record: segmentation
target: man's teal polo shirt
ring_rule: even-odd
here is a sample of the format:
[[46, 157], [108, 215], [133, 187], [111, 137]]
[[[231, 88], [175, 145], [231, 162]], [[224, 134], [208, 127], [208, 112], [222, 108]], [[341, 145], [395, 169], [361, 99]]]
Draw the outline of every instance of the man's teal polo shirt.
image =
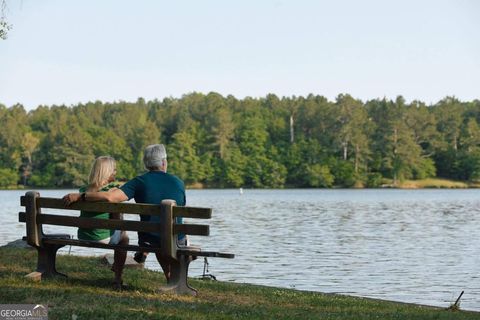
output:
[[[129, 200], [134, 198], [136, 203], [159, 204], [166, 199], [172, 199], [176, 201], [177, 205], [182, 206], [186, 205], [186, 199], [184, 183], [176, 176], [160, 171], [150, 171], [133, 179], [132, 179], [119, 188], [125, 193]], [[159, 235], [158, 233], [139, 233], [139, 242], [148, 242], [152, 244], [158, 243]], [[160, 216], [141, 215], [141, 221], [160, 222]], [[177, 223], [182, 223], [182, 219], [177, 217]], [[179, 240], [185, 236], [183, 235], [179, 235]]]

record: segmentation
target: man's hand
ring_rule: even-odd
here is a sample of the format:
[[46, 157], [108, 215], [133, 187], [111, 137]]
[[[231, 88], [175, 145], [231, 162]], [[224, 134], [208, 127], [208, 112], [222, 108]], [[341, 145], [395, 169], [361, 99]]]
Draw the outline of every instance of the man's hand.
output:
[[[88, 192], [88, 201], [85, 197], [83, 200], [91, 202], [109, 202], [113, 203], [126, 201], [129, 199], [124, 192], [120, 189], [116, 189], [109, 192]], [[75, 202], [82, 200], [82, 193], [69, 193], [63, 197], [64, 206], [68, 206]]]
[[81, 197], [81, 194], [79, 193], [69, 193], [63, 197], [63, 201], [65, 205], [65, 206], [69, 206], [72, 203], [79, 201]]

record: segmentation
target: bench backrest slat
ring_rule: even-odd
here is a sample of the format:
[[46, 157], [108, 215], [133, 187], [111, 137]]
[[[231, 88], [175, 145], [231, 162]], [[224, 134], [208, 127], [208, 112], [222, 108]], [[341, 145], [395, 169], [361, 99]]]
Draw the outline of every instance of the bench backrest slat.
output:
[[[160, 205], [130, 203], [118, 203], [96, 202], [76, 202], [66, 207], [62, 199], [39, 197], [37, 200], [37, 206], [44, 208], [72, 210], [79, 210], [95, 212], [123, 213], [132, 214], [160, 215]], [[22, 196], [21, 199], [21, 205], [25, 207], [26, 201], [26, 197]]]
[[[103, 229], [109, 229], [142, 232], [159, 232], [160, 227], [160, 223], [155, 223], [125, 220], [103, 219], [89, 218], [47, 214], [42, 214], [37, 217], [37, 224], [48, 225], [54, 225], [67, 226], [90, 229], [98, 228]], [[19, 222], [25, 222], [27, 221], [25, 212], [19, 212]]]
[[212, 215], [212, 209], [210, 208], [188, 207], [176, 206], [174, 207], [173, 208], [173, 216], [176, 217], [192, 218], [205, 219], [211, 219]]
[[[160, 215], [161, 209], [160, 205], [133, 203], [118, 203], [96, 202], [78, 202], [74, 203], [69, 206], [65, 206], [62, 199], [44, 197], [40, 197], [36, 199], [38, 207], [44, 208], [74, 210], [81, 210], [95, 212], [124, 213], [131, 214], [154, 215]], [[212, 215], [212, 208], [207, 208], [189, 207], [175, 206], [173, 209], [173, 216], [176, 217], [194, 218], [203, 219], [210, 219]], [[26, 196], [21, 196], [21, 205], [25, 206], [27, 202]]]
[[107, 219], [85, 218], [67, 216], [59, 215], [43, 214], [38, 217], [38, 220], [41, 224], [69, 226], [82, 228], [93, 229], [93, 228], [106, 229], [122, 230], [146, 232], [157, 232], [160, 228], [160, 223], [154, 223], [137, 221], [119, 220]]
[[[161, 223], [156, 223], [124, 220], [102, 219], [80, 217], [46, 214], [42, 214], [37, 217], [37, 223], [52, 225], [57, 225], [84, 228], [93, 228], [110, 229], [143, 232], [154, 232], [158, 233], [161, 227]], [[174, 224], [173, 234], [177, 234], [181, 233], [190, 235], [205, 236], [209, 236], [209, 225], [185, 224]], [[26, 222], [26, 212], [19, 212], [19, 222]]]
[[182, 233], [192, 235], [209, 236], [210, 232], [209, 231], [209, 225], [186, 224], [185, 224], [174, 224], [174, 228], [173, 233], [176, 234]]

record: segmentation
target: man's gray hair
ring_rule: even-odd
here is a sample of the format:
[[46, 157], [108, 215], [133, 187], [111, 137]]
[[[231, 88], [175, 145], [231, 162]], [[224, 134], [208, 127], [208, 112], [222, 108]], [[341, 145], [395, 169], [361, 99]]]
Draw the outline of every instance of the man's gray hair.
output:
[[143, 160], [145, 168], [149, 170], [161, 168], [163, 164], [163, 161], [167, 159], [167, 155], [165, 147], [163, 144], [153, 144], [155, 145], [150, 145], [145, 148], [144, 153]]

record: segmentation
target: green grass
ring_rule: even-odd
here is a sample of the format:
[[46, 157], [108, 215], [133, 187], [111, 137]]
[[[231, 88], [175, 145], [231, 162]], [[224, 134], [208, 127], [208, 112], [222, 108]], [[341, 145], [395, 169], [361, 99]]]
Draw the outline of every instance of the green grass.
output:
[[71, 319], [74, 314], [78, 320], [85, 319], [279, 319], [443, 319], [480, 319], [480, 313], [461, 311], [448, 311], [444, 309], [330, 294], [325, 294], [251, 285], [209, 281], [191, 279], [191, 285], [199, 290], [199, 295], [195, 297], [156, 293], [156, 289], [165, 283], [162, 273], [148, 270], [126, 269], [124, 279], [130, 286], [129, 290], [117, 293], [111, 289], [112, 273], [107, 266], [102, 264], [99, 258], [90, 258], [70, 256], [58, 256], [57, 269], [69, 275], [67, 280], [47, 280], [36, 282], [26, 279], [25, 275], [34, 270], [37, 251], [17, 248], [0, 248], [0, 304], [47, 304], [49, 308], [49, 319]]

